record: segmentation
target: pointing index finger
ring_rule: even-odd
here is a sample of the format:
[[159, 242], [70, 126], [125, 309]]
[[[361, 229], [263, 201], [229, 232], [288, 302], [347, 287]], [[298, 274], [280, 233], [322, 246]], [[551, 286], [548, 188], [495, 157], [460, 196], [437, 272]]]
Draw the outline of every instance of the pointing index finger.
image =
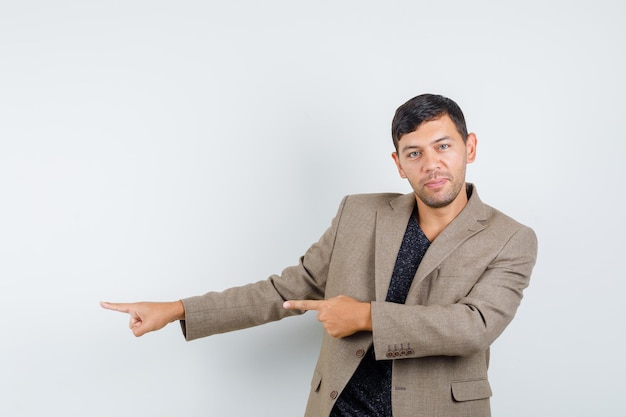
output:
[[105, 308], [106, 309], [120, 312], [129, 313], [129, 308], [123, 303], [100, 302], [101, 307]]
[[319, 310], [320, 306], [323, 301], [321, 300], [289, 300], [284, 303], [283, 306], [285, 309], [308, 310]]

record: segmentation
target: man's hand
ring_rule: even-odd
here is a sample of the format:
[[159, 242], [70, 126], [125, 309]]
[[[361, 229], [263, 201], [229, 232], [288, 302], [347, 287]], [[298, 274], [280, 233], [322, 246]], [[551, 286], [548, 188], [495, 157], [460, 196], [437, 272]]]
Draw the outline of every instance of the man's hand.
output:
[[350, 297], [341, 295], [327, 300], [294, 300], [286, 301], [282, 306], [286, 309], [307, 310], [316, 310], [318, 313], [317, 317], [331, 337], [342, 338], [351, 335], [360, 331], [372, 331], [371, 311], [371, 307], [370, 303], [360, 302]]
[[146, 333], [160, 329], [169, 323], [178, 320], [183, 320], [185, 317], [184, 307], [181, 301], [173, 302], [150, 302], [128, 303], [117, 303], [101, 302], [100, 304], [103, 308], [130, 314], [130, 319], [129, 326], [135, 336], [139, 337]]

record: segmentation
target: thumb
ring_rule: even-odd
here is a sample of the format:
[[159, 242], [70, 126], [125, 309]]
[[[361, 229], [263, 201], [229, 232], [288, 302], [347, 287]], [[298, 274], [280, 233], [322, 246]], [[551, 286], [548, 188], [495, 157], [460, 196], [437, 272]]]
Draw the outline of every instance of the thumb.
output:
[[134, 336], [139, 337], [150, 331], [146, 325], [146, 324], [140, 321], [133, 321], [131, 318], [131, 322], [130, 326], [129, 326]]

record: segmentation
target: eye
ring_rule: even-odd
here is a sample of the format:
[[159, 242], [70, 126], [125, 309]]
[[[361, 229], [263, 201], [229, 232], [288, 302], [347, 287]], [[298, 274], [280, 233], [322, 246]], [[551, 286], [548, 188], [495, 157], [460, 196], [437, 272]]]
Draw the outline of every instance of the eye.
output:
[[451, 145], [443, 143], [445, 144], [440, 144], [438, 147], [438, 149], [442, 150], [449, 149]]
[[422, 154], [418, 151], [413, 151], [408, 154], [408, 158], [416, 158], [420, 156]]

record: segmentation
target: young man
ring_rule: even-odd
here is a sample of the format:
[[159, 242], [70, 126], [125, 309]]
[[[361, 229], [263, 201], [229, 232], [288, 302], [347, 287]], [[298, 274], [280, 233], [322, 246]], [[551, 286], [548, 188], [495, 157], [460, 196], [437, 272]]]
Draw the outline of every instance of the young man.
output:
[[489, 347], [513, 319], [535, 262], [538, 242], [533, 231], [481, 202], [474, 186], [465, 182], [466, 165], [476, 159], [476, 134], [467, 133], [464, 117], [456, 102], [442, 96], [426, 94], [415, 97], [398, 108], [392, 123], [392, 135], [396, 151], [391, 155], [402, 178], [407, 178], [414, 192], [410, 194], [374, 194], [345, 196], [331, 225], [318, 242], [312, 245], [297, 265], [257, 283], [167, 303], [102, 303], [102, 307], [131, 314], [130, 327], [137, 337], [179, 319], [187, 340], [267, 323], [309, 310], [316, 310], [325, 332], [305, 415], [311, 417], [332, 416], [358, 416], [431, 417], [436, 415], [478, 417], [489, 416], [491, 391], [487, 376]]

